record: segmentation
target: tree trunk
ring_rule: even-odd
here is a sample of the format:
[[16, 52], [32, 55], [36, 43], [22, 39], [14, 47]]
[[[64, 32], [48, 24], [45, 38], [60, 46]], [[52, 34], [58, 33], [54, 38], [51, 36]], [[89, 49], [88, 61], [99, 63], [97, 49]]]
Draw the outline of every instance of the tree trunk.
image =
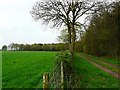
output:
[[74, 59], [74, 52], [72, 42], [69, 46], [71, 55], [71, 61], [75, 60]]
[[73, 19], [72, 28], [72, 39], [71, 37], [72, 41], [72, 46], [71, 44], [72, 48], [71, 52], [72, 58], [73, 61], [74, 59], [74, 53], [75, 43], [76, 37], [75, 26], [74, 28], [75, 23]]
[[69, 37], [68, 41], [70, 53], [71, 55], [71, 61], [73, 61], [74, 57], [73, 59], [74, 55], [74, 53], [72, 40], [72, 34], [70, 25], [68, 25], [68, 29]]
[[74, 59], [74, 50], [76, 37], [76, 31], [75, 33], [74, 22], [72, 25], [70, 24], [67, 25], [68, 29], [69, 37], [68, 44], [69, 42], [69, 48], [71, 55], [71, 61], [75, 60]]

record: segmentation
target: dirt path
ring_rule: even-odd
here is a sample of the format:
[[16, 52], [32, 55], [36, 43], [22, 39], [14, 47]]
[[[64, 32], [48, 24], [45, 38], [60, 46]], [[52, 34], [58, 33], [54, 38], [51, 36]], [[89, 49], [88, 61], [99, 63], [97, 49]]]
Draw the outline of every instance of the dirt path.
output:
[[92, 61], [87, 58], [86, 58], [81, 55], [78, 55], [89, 62], [99, 68], [110, 74], [115, 77], [119, 79], [120, 79], [120, 74], [114, 72], [104, 67], [99, 65]]
[[[97, 61], [104, 64], [111, 66], [115, 68], [120, 69], [120, 66], [117, 66], [103, 61], [97, 60], [95, 61]], [[92, 57], [88, 56], [90, 58], [94, 60]]]

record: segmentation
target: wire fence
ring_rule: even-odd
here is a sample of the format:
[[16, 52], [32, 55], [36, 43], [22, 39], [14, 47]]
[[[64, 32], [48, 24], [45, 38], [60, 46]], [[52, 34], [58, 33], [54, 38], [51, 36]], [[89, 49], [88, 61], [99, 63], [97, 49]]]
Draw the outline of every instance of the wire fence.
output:
[[52, 88], [61, 88], [61, 65], [57, 65], [57, 66], [53, 68], [51, 72], [49, 72], [49, 78], [50, 76], [49, 83], [49, 87]]
[[[64, 67], [64, 63], [63, 66], [60, 65], [62, 64], [60, 64], [58, 65], [52, 69], [49, 73], [49, 88], [62, 88], [62, 86], [65, 88], [80, 88], [80, 77], [76, 72], [72, 73], [67, 72], [67, 74], [65, 68]], [[62, 80], [61, 74], [61, 70], [62, 72], [61, 68], [62, 66], [63, 68], [63, 76], [64, 74], [63, 79], [64, 80], [62, 85], [61, 80], [62, 82], [61, 78]]]
[[56, 89], [58, 88], [63, 90], [65, 88], [80, 88], [80, 82], [81, 78], [80, 80], [80, 75], [78, 74], [76, 68], [75, 70], [74, 62], [71, 61], [71, 56], [70, 52], [66, 51], [67, 52], [62, 52], [62, 51], [58, 53], [57, 53], [56, 57], [54, 61], [55, 62], [54, 64], [54, 68], [49, 71], [48, 73], [44, 74], [43, 75], [43, 88], [52, 88]]

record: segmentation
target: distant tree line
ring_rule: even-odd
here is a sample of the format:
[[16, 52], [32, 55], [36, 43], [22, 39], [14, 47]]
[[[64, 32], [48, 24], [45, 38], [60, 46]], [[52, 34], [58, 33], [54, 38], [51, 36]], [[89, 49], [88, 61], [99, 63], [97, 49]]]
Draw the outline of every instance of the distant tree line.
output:
[[[13, 51], [58, 51], [65, 50], [69, 50], [69, 47], [67, 43], [59, 43], [45, 44], [40, 44], [42, 43], [38, 44], [22, 44], [13, 43], [9, 44], [7, 47], [7, 45], [3, 45], [2, 50], [4, 51], [8, 50]], [[78, 42], [76, 42], [76, 43], [75, 51], [79, 52], [78, 51], [80, 52], [79, 45], [81, 44]]]
[[63, 43], [59, 43], [45, 44], [21, 44], [11, 43], [11, 44], [7, 46], [5, 44], [2, 48], [2, 50], [6, 50], [17, 51], [57, 51], [64, 50], [68, 50], [69, 46], [68, 48], [68, 44]]
[[20, 49], [18, 50], [23, 51], [23, 50], [26, 51], [54, 51], [67, 50], [68, 49], [68, 45], [63, 43], [60, 43], [56, 44], [36, 44], [28, 45], [30, 44], [24, 45], [21, 44], [20, 47]]

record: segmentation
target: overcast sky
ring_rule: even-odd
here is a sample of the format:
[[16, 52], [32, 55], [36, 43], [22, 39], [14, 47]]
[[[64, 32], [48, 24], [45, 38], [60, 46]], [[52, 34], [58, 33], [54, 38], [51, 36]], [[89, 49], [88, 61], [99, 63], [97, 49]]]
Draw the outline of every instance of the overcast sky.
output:
[[9, 45], [11, 43], [28, 43], [32, 44], [33, 43], [54, 43], [58, 41], [56, 39], [59, 34], [59, 31], [46, 27], [48, 26], [43, 25], [39, 22], [35, 22], [32, 17], [31, 18], [30, 12], [35, 2], [39, 0], [0, 0], [0, 48], [4, 45]]

